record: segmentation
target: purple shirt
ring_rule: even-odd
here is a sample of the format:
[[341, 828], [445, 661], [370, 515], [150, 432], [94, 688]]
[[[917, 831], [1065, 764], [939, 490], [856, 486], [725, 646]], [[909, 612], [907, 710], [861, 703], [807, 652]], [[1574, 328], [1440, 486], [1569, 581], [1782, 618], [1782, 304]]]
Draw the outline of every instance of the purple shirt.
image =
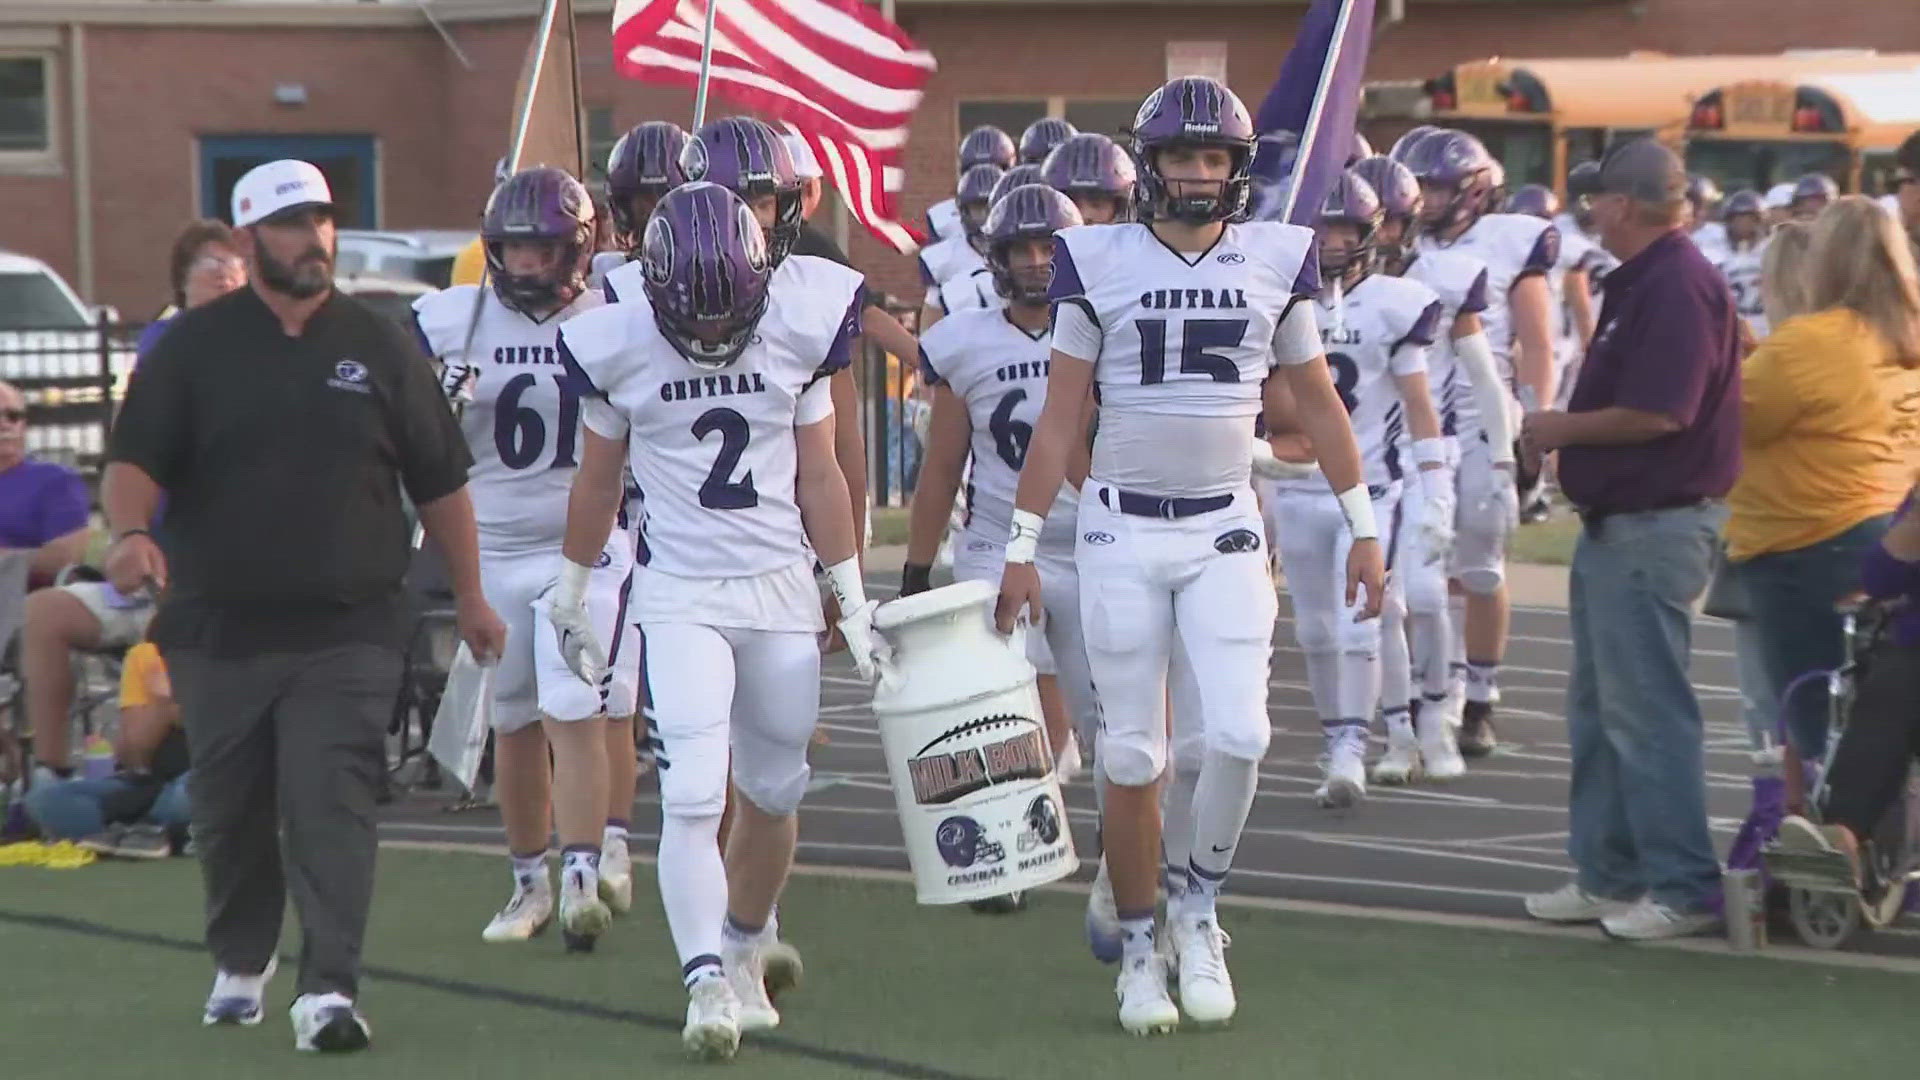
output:
[[1619, 407], [1666, 415], [1682, 425], [1680, 430], [1644, 443], [1616, 446], [1571, 446], [1560, 451], [1559, 478], [1563, 493], [1581, 510], [1616, 513], [1665, 508], [1697, 500], [1725, 497], [1740, 469], [1740, 351], [1737, 312], [1725, 279], [1683, 232], [1672, 231], [1610, 272], [1603, 281], [1605, 294], [1595, 334], [1571, 396], [1568, 411], [1576, 413]]
[[[1881, 599], [1906, 598], [1908, 606], [1896, 616], [1893, 623], [1894, 641], [1903, 646], [1920, 645], [1920, 563], [1903, 561], [1894, 556], [1879, 542], [1869, 547], [1863, 559], [1861, 569], [1863, 589], [1871, 596]], [[1913, 506], [1916, 496], [1910, 493], [1899, 513], [1903, 515]]]
[[29, 459], [0, 473], [0, 548], [34, 549], [86, 526], [89, 512], [89, 497], [84, 481], [77, 473], [61, 465]]

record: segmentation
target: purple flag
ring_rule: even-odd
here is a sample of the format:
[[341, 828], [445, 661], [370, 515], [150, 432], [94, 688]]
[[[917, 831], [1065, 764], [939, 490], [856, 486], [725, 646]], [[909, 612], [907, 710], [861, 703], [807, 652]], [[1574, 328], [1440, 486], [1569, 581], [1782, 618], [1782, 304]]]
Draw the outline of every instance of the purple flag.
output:
[[[1305, 224], [1340, 172], [1352, 148], [1374, 19], [1375, 0], [1313, 0], [1276, 80], [1256, 112], [1255, 125], [1262, 138], [1254, 159], [1255, 217]], [[1297, 145], [1281, 133], [1297, 135]]]

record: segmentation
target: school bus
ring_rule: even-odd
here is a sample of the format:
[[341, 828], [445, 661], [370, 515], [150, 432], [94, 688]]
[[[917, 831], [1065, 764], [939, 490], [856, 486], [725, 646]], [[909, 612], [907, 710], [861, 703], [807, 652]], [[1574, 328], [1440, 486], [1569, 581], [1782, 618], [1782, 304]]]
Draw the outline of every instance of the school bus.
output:
[[1815, 171], [1828, 174], [1846, 191], [1885, 192], [1893, 154], [1903, 140], [1920, 129], [1920, 62], [1904, 70], [1842, 73], [1797, 73], [1730, 83], [1704, 92], [1691, 110], [1687, 131], [1687, 159], [1690, 170], [1714, 177], [1725, 189], [1750, 187], [1761, 190]]
[[1489, 59], [1461, 64], [1426, 84], [1432, 123], [1467, 130], [1481, 138], [1506, 167], [1510, 188], [1529, 183], [1548, 184], [1563, 196], [1566, 170], [1582, 161], [1595, 159], [1616, 139], [1652, 134], [1679, 149], [1696, 101], [1717, 86], [1777, 75], [1780, 71], [1827, 72], [1890, 70], [1920, 65], [1920, 55], [1886, 56], [1867, 50], [1829, 50], [1754, 56], [1677, 56], [1642, 51], [1615, 58]]

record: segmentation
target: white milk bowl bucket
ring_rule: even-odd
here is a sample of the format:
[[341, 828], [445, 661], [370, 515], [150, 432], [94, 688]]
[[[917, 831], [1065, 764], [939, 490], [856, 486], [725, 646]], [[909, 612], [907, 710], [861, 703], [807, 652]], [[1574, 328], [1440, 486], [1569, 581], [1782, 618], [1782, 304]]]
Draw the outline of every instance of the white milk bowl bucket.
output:
[[1030, 663], [1017, 633], [1012, 641], [997, 634], [990, 621], [997, 590], [985, 582], [972, 580], [889, 602], [878, 608], [874, 622], [893, 648], [893, 657], [884, 667], [873, 701], [920, 904], [952, 904], [981, 900], [1047, 884], [1072, 874], [1078, 867]]

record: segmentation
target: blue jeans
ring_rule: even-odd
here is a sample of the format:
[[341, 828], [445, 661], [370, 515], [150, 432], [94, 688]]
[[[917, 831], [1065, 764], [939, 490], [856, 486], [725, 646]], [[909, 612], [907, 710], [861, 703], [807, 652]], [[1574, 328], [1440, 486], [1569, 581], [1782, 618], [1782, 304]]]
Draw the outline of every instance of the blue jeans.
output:
[[1788, 688], [1804, 675], [1828, 672], [1844, 662], [1844, 623], [1834, 609], [1836, 601], [1860, 588], [1860, 563], [1868, 547], [1878, 542], [1890, 523], [1889, 515], [1867, 520], [1828, 540], [1796, 550], [1761, 555], [1733, 565], [1750, 599], [1772, 698], [1784, 719], [1793, 746], [1804, 760], [1821, 761], [1827, 745], [1829, 698], [1825, 679], [1814, 675], [1799, 685], [1783, 700]]
[[146, 799], [136, 791], [142, 783], [121, 774], [99, 779], [74, 779], [35, 787], [24, 800], [27, 814], [47, 840], [75, 840], [101, 833], [110, 825], [143, 821], [171, 830], [186, 830], [189, 821], [188, 774], [183, 774], [163, 786], [144, 811], [129, 818], [121, 808]]
[[1703, 718], [1689, 676], [1693, 607], [1705, 590], [1725, 507], [1715, 503], [1696, 507], [1615, 515], [1580, 536], [1572, 559], [1570, 593], [1574, 669], [1568, 695], [1571, 771], [1569, 855], [1577, 867], [1580, 886], [1593, 895], [1624, 900], [1644, 894], [1679, 911], [1705, 908], [1718, 893], [1719, 864], [1710, 837], [1705, 803]]

